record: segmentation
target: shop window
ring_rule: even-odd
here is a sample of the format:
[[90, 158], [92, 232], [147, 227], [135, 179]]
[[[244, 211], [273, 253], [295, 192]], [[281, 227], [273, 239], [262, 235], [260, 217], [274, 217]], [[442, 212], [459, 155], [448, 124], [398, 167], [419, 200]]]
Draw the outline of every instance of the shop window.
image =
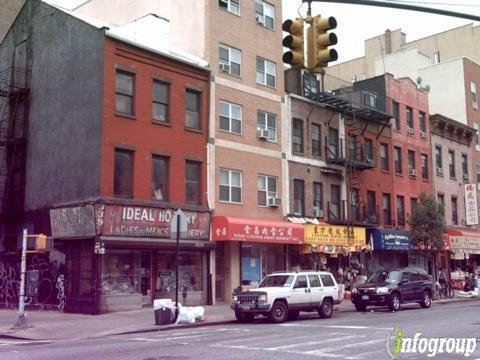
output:
[[186, 127], [190, 129], [199, 130], [201, 129], [200, 118], [200, 93], [189, 89], [186, 89]]
[[185, 172], [185, 191], [186, 203], [191, 204], [200, 204], [200, 181], [201, 167], [201, 163], [193, 161], [186, 161]]
[[152, 185], [153, 199], [158, 200], [164, 201], [168, 201], [168, 166], [169, 162], [167, 157], [154, 155], [152, 158]]
[[114, 249], [107, 249], [106, 254], [102, 258], [101, 290], [103, 294], [110, 295], [135, 294], [141, 294], [141, 252], [137, 251]]
[[116, 75], [115, 100], [115, 111], [122, 114], [130, 115], [134, 115], [134, 74], [129, 73], [124, 71], [117, 70]]
[[114, 179], [114, 195], [119, 196], [132, 198], [133, 194], [133, 151], [126, 150], [120, 149], [115, 149]]
[[241, 279], [242, 285], [249, 286], [256, 286], [263, 277], [276, 271], [285, 269], [285, 253], [283, 245], [266, 245], [242, 243], [241, 246], [241, 257], [242, 261], [241, 268]]

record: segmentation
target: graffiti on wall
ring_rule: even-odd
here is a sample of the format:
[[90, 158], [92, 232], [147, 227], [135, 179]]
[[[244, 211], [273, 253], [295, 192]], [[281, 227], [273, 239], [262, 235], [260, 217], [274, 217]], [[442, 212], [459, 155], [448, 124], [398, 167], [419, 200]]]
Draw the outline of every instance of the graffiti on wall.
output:
[[[56, 309], [63, 311], [65, 304], [65, 254], [57, 250], [47, 253], [40, 253], [27, 256], [27, 271], [38, 271], [39, 275], [38, 284], [38, 291], [36, 291], [34, 296], [27, 296], [24, 302], [28, 305], [48, 309]], [[18, 306], [20, 281], [20, 264], [21, 258], [20, 254], [0, 254], [0, 307], [9, 308], [15, 308]]]

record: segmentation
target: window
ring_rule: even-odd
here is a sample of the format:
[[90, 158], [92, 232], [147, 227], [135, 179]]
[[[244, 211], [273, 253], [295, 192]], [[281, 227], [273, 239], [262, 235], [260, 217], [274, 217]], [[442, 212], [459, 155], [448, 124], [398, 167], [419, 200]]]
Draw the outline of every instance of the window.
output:
[[201, 163], [192, 161], [186, 161], [185, 174], [185, 185], [186, 199], [186, 203], [191, 204], [200, 204], [200, 187], [201, 167]]
[[322, 183], [314, 182], [313, 185], [313, 207], [314, 209], [323, 210], [323, 187]]
[[427, 180], [429, 176], [428, 171], [428, 155], [424, 154], [421, 154], [421, 165], [422, 179]]
[[351, 192], [351, 216], [354, 222], [360, 222], [360, 192], [358, 188], [353, 188]]
[[168, 158], [162, 156], [152, 155], [152, 186], [153, 198], [156, 200], [168, 201]]
[[304, 275], [298, 275], [296, 281], [294, 285], [294, 288], [308, 288], [307, 277]]
[[187, 128], [200, 130], [200, 93], [192, 90], [186, 89], [186, 126]]
[[414, 172], [416, 168], [415, 159], [415, 152], [411, 150], [408, 150], [408, 165], [409, 175], [414, 175]]
[[242, 107], [238, 105], [224, 101], [220, 101], [220, 130], [229, 132], [237, 134], [241, 134], [242, 130]]
[[335, 283], [331, 275], [329, 274], [320, 274], [320, 277], [324, 287], [331, 287], [335, 286]]
[[331, 185], [331, 196], [330, 211], [330, 215], [332, 215], [334, 219], [340, 219], [341, 212], [340, 203], [340, 197], [341, 199], [340, 190], [340, 186], [336, 185]]
[[440, 63], [440, 55], [439, 51], [435, 51], [437, 52], [434, 52], [433, 57], [433, 64], [437, 64]]
[[444, 195], [445, 194], [437, 194], [437, 200], [438, 206], [439, 206], [442, 213], [444, 215], [445, 202]]
[[261, 0], [256, 0], [255, 8], [256, 10], [256, 23], [264, 26], [272, 30], [274, 29], [275, 11], [275, 10], [274, 6]]
[[240, 76], [241, 66], [241, 51], [223, 44], [219, 44], [219, 65], [221, 71], [233, 75]]
[[268, 140], [274, 142], [276, 142], [277, 138], [276, 133], [277, 135], [276, 126], [276, 115], [262, 111], [258, 111], [257, 114], [257, 128], [260, 129], [268, 130]]
[[114, 179], [114, 195], [118, 196], [127, 197], [133, 197], [133, 151], [126, 150], [120, 149], [115, 149]]
[[169, 111], [169, 84], [157, 80], [153, 80], [153, 101], [152, 116], [154, 120], [165, 122], [168, 122]]
[[308, 275], [308, 278], [310, 283], [310, 287], [312, 288], [321, 287], [320, 281], [318, 277], [318, 275]]
[[419, 124], [420, 130], [422, 133], [426, 133], [427, 129], [426, 124], [426, 117], [424, 112], [419, 112]]
[[477, 90], [477, 86], [476, 82], [471, 81], [471, 90], [472, 106], [474, 109], [478, 109], [478, 105]]
[[304, 96], [308, 98], [309, 97], [313, 96], [319, 93], [319, 82], [317, 79], [316, 74], [310, 74], [309, 72], [305, 72], [304, 71], [303, 76]]
[[368, 222], [374, 224], [378, 223], [376, 207], [376, 195], [374, 191], [367, 191], [367, 208]]
[[328, 151], [327, 158], [330, 159], [336, 159], [338, 155], [338, 151], [339, 139], [338, 130], [334, 128], [329, 128], [328, 141]]
[[479, 124], [474, 122], [473, 125], [473, 126], [476, 131], [475, 137], [476, 151], [480, 151], [480, 143], [479, 128]]
[[299, 215], [304, 215], [305, 211], [304, 202], [304, 181], [302, 180], [294, 179], [294, 214]]
[[391, 198], [390, 194], [383, 194], [382, 199], [383, 219], [383, 223], [386, 225], [391, 225]]
[[443, 166], [442, 151], [442, 147], [437, 145], [436, 147], [435, 145], [435, 159], [437, 171], [437, 175], [443, 175]]
[[321, 155], [321, 125], [312, 123], [312, 155], [320, 157]]
[[293, 119], [292, 145], [293, 149], [292, 148], [293, 153], [303, 153], [303, 121], [299, 119]]
[[276, 67], [275, 63], [269, 61], [261, 58], [257, 57], [256, 62], [256, 79], [257, 83], [268, 86], [272, 87], [276, 87]]
[[394, 100], [392, 102], [393, 126], [393, 128], [396, 130], [400, 130], [401, 128], [400, 124], [399, 107], [399, 103]]
[[257, 178], [257, 204], [260, 206], [268, 206], [268, 198], [277, 198], [277, 178], [272, 176], [260, 175]]
[[357, 143], [358, 139], [356, 134], [349, 134], [348, 137], [348, 146], [347, 153], [349, 160], [358, 160], [358, 159]]
[[397, 208], [397, 220], [398, 226], [405, 226], [405, 210], [404, 197], [402, 196], [397, 196], [396, 202]]
[[465, 181], [463, 182], [468, 182], [468, 177], [469, 179], [468, 172], [468, 160], [467, 155], [463, 154], [461, 155], [462, 159], [462, 164], [461, 162], [462, 170], [462, 179]]
[[477, 183], [480, 183], [480, 163], [477, 163], [476, 167], [477, 179]]
[[394, 147], [394, 154], [395, 168], [395, 172], [399, 174], [402, 174], [403, 171], [402, 166], [402, 149], [399, 147]]
[[364, 148], [365, 158], [366, 162], [371, 163], [373, 166], [374, 162], [374, 158], [373, 141], [369, 139], [365, 139], [364, 142]]
[[235, 203], [241, 203], [242, 199], [242, 173], [238, 171], [224, 169], [220, 169], [220, 193], [219, 197], [220, 201]]
[[380, 146], [380, 150], [381, 168], [382, 170], [389, 171], [389, 159], [388, 148], [388, 144], [383, 144], [383, 142]]
[[377, 97], [376, 94], [369, 92], [365, 92], [367, 91], [363, 92], [363, 99], [364, 105], [375, 108], [376, 106], [376, 101]]
[[240, 0], [219, 0], [219, 7], [225, 10], [234, 14], [239, 15], [240, 11], [240, 7], [239, 4]]
[[449, 172], [450, 178], [454, 178], [456, 177], [455, 170], [455, 154], [453, 150], [449, 150], [448, 153], [449, 168]]
[[130, 73], [122, 71], [117, 70], [116, 75], [115, 105], [115, 111], [122, 114], [130, 115], [134, 115], [134, 75]]
[[452, 216], [452, 222], [454, 225], [458, 225], [458, 221], [457, 204], [457, 198], [454, 196], [451, 197]]
[[410, 107], [406, 107], [406, 114], [407, 126], [409, 133], [413, 133], [414, 126], [413, 115], [413, 109]]

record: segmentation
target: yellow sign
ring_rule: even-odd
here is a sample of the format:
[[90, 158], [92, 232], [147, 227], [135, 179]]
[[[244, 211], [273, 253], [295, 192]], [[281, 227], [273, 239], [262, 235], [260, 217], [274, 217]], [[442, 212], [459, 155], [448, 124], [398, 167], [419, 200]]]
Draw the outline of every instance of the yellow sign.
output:
[[[366, 245], [366, 232], [365, 228], [359, 227], [351, 227], [341, 226], [306, 224], [304, 227], [304, 239], [305, 243], [315, 245], [329, 245], [352, 246], [352, 245], [361, 246]], [[348, 233], [350, 230], [350, 237]]]

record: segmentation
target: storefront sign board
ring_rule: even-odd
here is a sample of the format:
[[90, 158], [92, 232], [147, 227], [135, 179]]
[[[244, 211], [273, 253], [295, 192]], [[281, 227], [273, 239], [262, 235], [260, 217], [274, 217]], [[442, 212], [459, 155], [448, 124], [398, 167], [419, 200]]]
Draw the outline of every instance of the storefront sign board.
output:
[[477, 190], [475, 184], [465, 184], [465, 194], [466, 216], [466, 225], [474, 225], [478, 224], [478, 213], [477, 194]]
[[366, 245], [366, 235], [365, 228], [327, 225], [306, 224], [304, 225], [305, 233], [305, 243], [316, 245], [330, 245], [353, 246], [362, 246]]
[[464, 236], [450, 236], [450, 247], [453, 252], [461, 252], [471, 254], [480, 254], [480, 237]]
[[373, 228], [367, 230], [367, 234], [370, 242], [373, 246], [373, 250], [402, 250], [407, 251], [412, 249], [411, 242], [410, 238], [407, 232], [384, 229]]
[[212, 223], [212, 237], [214, 241], [243, 241], [259, 243], [299, 244], [303, 243], [304, 230], [302, 225], [285, 222], [271, 221], [259, 221], [248, 219], [233, 218], [221, 216], [214, 216]]
[[[97, 230], [97, 235], [114, 236], [148, 237], [157, 238], [171, 238], [170, 225], [176, 211], [176, 209], [135, 206], [113, 205], [103, 205], [95, 205], [95, 210]], [[183, 211], [186, 217], [187, 223], [187, 234], [183, 239], [208, 240], [209, 234], [210, 213], [206, 212], [199, 212]]]
[[87, 206], [72, 207], [58, 208], [50, 210], [50, 223], [51, 225], [52, 237], [57, 238], [86, 237], [95, 236], [95, 224], [94, 209], [93, 205], [85, 205]]

